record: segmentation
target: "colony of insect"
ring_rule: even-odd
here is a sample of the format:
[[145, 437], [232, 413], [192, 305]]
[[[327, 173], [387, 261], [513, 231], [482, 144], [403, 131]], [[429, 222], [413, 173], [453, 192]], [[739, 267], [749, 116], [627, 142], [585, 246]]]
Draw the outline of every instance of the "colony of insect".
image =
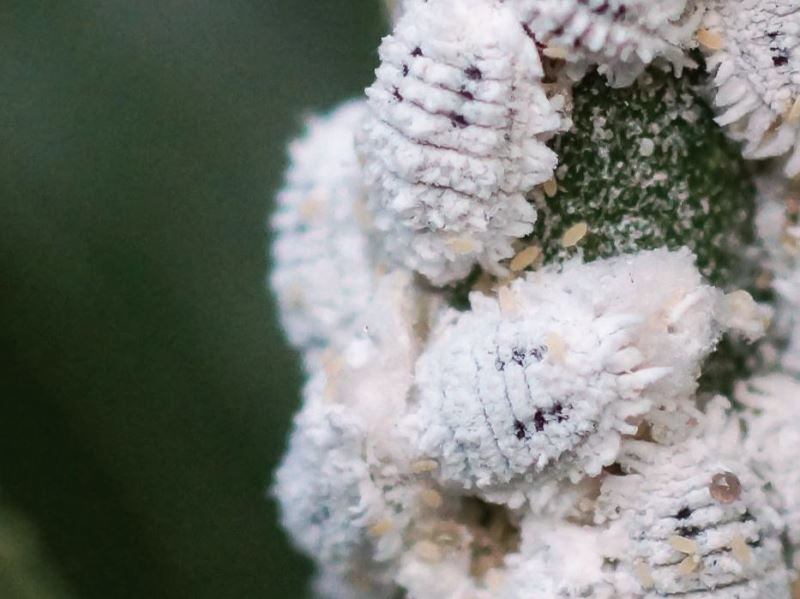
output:
[[[307, 378], [288, 448], [271, 486], [285, 527], [296, 546], [316, 562], [316, 595], [335, 598], [506, 599], [608, 598], [789, 599], [800, 554], [800, 193], [793, 179], [800, 171], [800, 5], [795, 0], [400, 0], [392, 4], [392, 32], [381, 42], [375, 79], [364, 95], [309, 120], [303, 137], [291, 144], [289, 171], [273, 219], [272, 282], [288, 339], [301, 355]], [[598, 142], [582, 148], [585, 164], [571, 164], [555, 150], [569, 141], [582, 81], [600, 75], [610, 93], [647, 84], [655, 77], [691, 78], [692, 93], [675, 92], [686, 105], [700, 103], [746, 163], [756, 203], [748, 219], [757, 237], [732, 241], [735, 229], [693, 239], [713, 209], [675, 193], [653, 218], [683, 220], [683, 228], [662, 227], [672, 245], [651, 248], [635, 227], [618, 227], [628, 252], [592, 254], [593, 223], [559, 188], [571, 173], [613, 155], [614, 143], [601, 108], [591, 115]], [[739, 276], [712, 281], [698, 256], [721, 239], [742, 251]], [[637, 138], [634, 163], [659, 161], [661, 125], [655, 123]], [[592, 182], [610, 189], [603, 214], [622, 223], [641, 215], [614, 209], [615, 182], [599, 173]], [[550, 239], [547, 202], [567, 202], [569, 225]], [[727, 386], [703, 383], [713, 361], [734, 365]], [[668, 117], [694, 123], [699, 113], [672, 108]], [[656, 169], [650, 177], [668, 188], [673, 178]], [[557, 261], [542, 249], [560, 247]]]

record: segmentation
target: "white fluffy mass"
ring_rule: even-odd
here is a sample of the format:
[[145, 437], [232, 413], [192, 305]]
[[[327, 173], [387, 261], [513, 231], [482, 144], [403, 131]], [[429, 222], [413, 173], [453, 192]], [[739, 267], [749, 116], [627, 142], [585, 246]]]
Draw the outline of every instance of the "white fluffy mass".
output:
[[410, 420], [420, 431], [419, 451], [439, 461], [441, 479], [468, 488], [490, 489], [521, 479], [525, 485], [536, 487], [536, 473], [556, 471], [575, 480], [594, 475], [616, 459], [621, 435], [635, 433], [638, 420], [654, 406], [671, 406], [693, 393], [702, 360], [712, 351], [723, 329], [716, 317], [724, 300], [719, 291], [704, 284], [689, 252], [660, 250], [585, 264], [573, 261], [560, 270], [547, 270], [516, 281], [494, 299], [474, 294], [472, 311], [446, 315], [418, 362], [415, 379], [418, 405]]
[[800, 453], [800, 381], [779, 372], [742, 382], [738, 385], [735, 398], [746, 408], [741, 416], [747, 431], [744, 449], [751, 462], [753, 469], [765, 479], [770, 481], [780, 501], [779, 508], [787, 524], [788, 539], [794, 549], [800, 548], [800, 471], [797, 467], [797, 460]]
[[287, 453], [275, 479], [283, 507], [283, 525], [294, 533], [294, 539], [300, 547], [323, 563], [345, 564], [361, 551], [361, 547], [369, 543], [368, 528], [387, 514], [390, 509], [379, 488], [371, 479], [365, 444], [366, 437], [365, 424], [354, 412], [331, 402], [326, 402], [326, 376], [317, 376], [308, 383], [305, 394], [305, 407], [296, 417], [294, 430]]
[[798, 100], [800, 95], [800, 5], [793, 0], [711, 0], [700, 40], [708, 54], [707, 67], [714, 76], [713, 84], [716, 89], [714, 103], [720, 112], [716, 122], [726, 127], [732, 138], [742, 142], [744, 156], [753, 160], [788, 155], [785, 171], [788, 176], [800, 175], [800, 104]]
[[[308, 121], [305, 134], [290, 146], [290, 167], [273, 216], [272, 281], [287, 338], [302, 355], [308, 376], [287, 449], [270, 488], [291, 539], [317, 566], [314, 595], [331, 599], [664, 599], [788, 599], [800, 557], [800, 390], [800, 186], [785, 176], [800, 172], [796, 140], [800, 116], [795, 65], [800, 7], [785, 0], [400, 0], [388, 3], [394, 28], [379, 49], [380, 65], [365, 100], [353, 100]], [[597, 68], [615, 87], [629, 84], [650, 64], [680, 72], [697, 44], [705, 50], [718, 118], [749, 158], [773, 158], [757, 170], [761, 271], [752, 288], [725, 293], [702, 277], [688, 248], [643, 250], [586, 263], [578, 246], [577, 257], [559, 266], [546, 263], [532, 234], [536, 217], [531, 193], [555, 197], [557, 157], [545, 144], [570, 126], [570, 87], [588, 68]], [[718, 395], [700, 382], [710, 360], [735, 358], [713, 353], [725, 333], [756, 341], [770, 331], [757, 352], [773, 354], [769, 365]], [[561, 241], [571, 248], [594, 233], [580, 222]], [[771, 295], [772, 309], [753, 300]]]
[[415, 467], [404, 455], [406, 451], [393, 426], [392, 416], [404, 410], [416, 348], [416, 339], [413, 328], [419, 315], [412, 310], [419, 305], [414, 287], [405, 273], [394, 273], [383, 278], [371, 299], [374, 304], [362, 316], [364, 326], [342, 354], [329, 350], [321, 360], [322, 365], [310, 379], [304, 390], [303, 407], [296, 417], [288, 450], [275, 475], [273, 492], [282, 507], [282, 522], [300, 548], [315, 559], [326, 571], [319, 584], [328, 585], [355, 572], [361, 573], [363, 580], [380, 588], [392, 582], [383, 573], [402, 551], [404, 533], [417, 512], [418, 496], [423, 487], [415, 481]]
[[637, 583], [646, 598], [674, 596], [723, 597], [734, 599], [789, 599], [788, 578], [780, 537], [783, 523], [762, 488], [765, 483], [732, 448], [721, 447], [700, 435], [688, 439], [676, 446], [664, 446], [645, 441], [627, 441], [619, 462], [625, 475], [607, 477], [602, 483], [596, 518], [608, 527], [605, 554], [616, 559], [618, 585], [626, 577]]
[[695, 43], [693, 37], [703, 15], [703, 7], [693, 0], [510, 0], [530, 35], [539, 43], [546, 46], [545, 55], [566, 60], [580, 67], [579, 73], [590, 65], [597, 65], [600, 72], [606, 75], [613, 86], [625, 86], [631, 84], [647, 65], [660, 58], [674, 65], [679, 73], [684, 66], [694, 66], [684, 51]]
[[309, 118], [306, 134], [290, 146], [290, 165], [283, 190], [278, 194], [272, 222], [275, 238], [272, 248], [273, 265], [271, 283], [277, 297], [283, 326], [292, 345], [304, 352], [308, 359], [318, 359], [321, 350], [330, 345], [339, 347], [348, 342], [355, 322], [367, 307], [375, 278], [369, 258], [367, 237], [362, 227], [365, 220], [363, 185], [354, 147], [354, 133], [366, 114], [365, 101], [353, 101], [343, 104], [327, 116]]
[[512, 241], [531, 232], [537, 213], [524, 194], [552, 177], [558, 159], [543, 142], [561, 127], [561, 118], [541, 83], [543, 71], [535, 45], [526, 35], [507, 4], [497, 0], [430, 1], [409, 3], [391, 35], [384, 39], [379, 50], [381, 64], [376, 73], [376, 81], [367, 91], [371, 116], [366, 120], [360, 144], [377, 242], [387, 258], [425, 275], [437, 286], [465, 277], [476, 263], [497, 273], [500, 261], [513, 255]]

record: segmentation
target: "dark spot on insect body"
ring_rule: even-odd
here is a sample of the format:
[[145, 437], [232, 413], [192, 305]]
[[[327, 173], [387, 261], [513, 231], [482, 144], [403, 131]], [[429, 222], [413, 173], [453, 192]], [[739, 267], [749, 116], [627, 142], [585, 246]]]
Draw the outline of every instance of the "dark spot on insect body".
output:
[[465, 70], [465, 75], [471, 80], [476, 81], [482, 79], [482, 74], [481, 70], [477, 67], [473, 65], [469, 67]]
[[787, 64], [788, 62], [788, 58], [787, 56], [783, 54], [778, 54], [780, 55], [773, 56], [772, 59], [774, 65], [777, 66], [783, 66]]
[[599, 6], [594, 9], [594, 12], [599, 15], [601, 15], [605, 14], [610, 7], [609, 2], [606, 0]]
[[498, 356], [495, 360], [495, 367], [497, 371], [504, 371], [506, 363], [499, 357]]
[[462, 87], [458, 92], [459, 95], [471, 101], [474, 100], [474, 95], [470, 92], [466, 90]]
[[569, 419], [567, 415], [563, 413], [563, 407], [561, 403], [556, 402], [553, 408], [553, 413], [556, 417], [556, 421], [560, 423], [565, 421]]
[[691, 515], [692, 511], [688, 507], [684, 507], [676, 514], [675, 518], [678, 519], [686, 519]]
[[465, 117], [462, 115], [454, 112], [449, 115], [451, 121], [454, 126], [461, 127], [467, 127], [469, 124]]
[[700, 527], [694, 526], [684, 526], [676, 529], [676, 533], [680, 536], [686, 537], [688, 538], [692, 538], [698, 535], [701, 531]]
[[[512, 350], [511, 360], [518, 365], [524, 367], [530, 363], [529, 357], [538, 362], [542, 361], [547, 351], [547, 346], [542, 345], [527, 349], [520, 347], [514, 347]], [[556, 405], [560, 408], [559, 404]]]
[[515, 435], [517, 439], [521, 440], [525, 438], [527, 430], [523, 423], [518, 420], [514, 420], [514, 425]]
[[398, 88], [394, 86], [393, 91], [393, 95], [395, 99], [399, 102], [402, 102], [404, 99], [402, 95], [400, 93]]
[[614, 19], [621, 19], [625, 16], [627, 9], [628, 8], [624, 5], [620, 5], [618, 9], [616, 11], [613, 16]]
[[772, 39], [776, 38], [779, 34], [777, 31], [767, 32], [767, 36]]
[[411, 55], [413, 57], [422, 57], [423, 53], [420, 47], [418, 46], [412, 50]]
[[537, 410], [534, 415], [533, 421], [534, 425], [536, 431], [539, 432], [543, 431], [546, 421], [543, 413], [541, 410]]
[[403, 63], [402, 69], [402, 73], [403, 77], [404, 77], [408, 76], [409, 72], [409, 68], [408, 65], [404, 64]]
[[739, 521], [742, 522], [754, 521], [755, 519], [754, 517], [749, 510], [745, 510], [745, 512], [740, 516]]
[[761, 546], [761, 539], [760, 537], [756, 539], [751, 541], [747, 541], [746, 543], [749, 547], [753, 548], [757, 548]]
[[516, 363], [521, 366], [523, 366], [525, 358], [525, 351], [521, 348], [512, 348], [512, 361]]

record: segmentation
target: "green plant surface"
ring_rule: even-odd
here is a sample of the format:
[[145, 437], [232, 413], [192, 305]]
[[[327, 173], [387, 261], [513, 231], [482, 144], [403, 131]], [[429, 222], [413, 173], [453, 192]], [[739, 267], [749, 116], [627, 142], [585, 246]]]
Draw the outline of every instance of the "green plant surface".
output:
[[[586, 261], [658, 247], [677, 248], [686, 245], [695, 252], [700, 270], [717, 284], [728, 287], [738, 281], [744, 249], [753, 241], [754, 188], [738, 148], [727, 140], [708, 107], [697, 95], [689, 73], [680, 78], [651, 68], [630, 88], [611, 89], [602, 76], [592, 72], [574, 88], [573, 129], [551, 141], [559, 157], [556, 193], [540, 202], [538, 222], [531, 241], [541, 243], [546, 261], [561, 261], [581, 251]], [[576, 246], [564, 247], [561, 237], [573, 224], [585, 222], [589, 230]]]

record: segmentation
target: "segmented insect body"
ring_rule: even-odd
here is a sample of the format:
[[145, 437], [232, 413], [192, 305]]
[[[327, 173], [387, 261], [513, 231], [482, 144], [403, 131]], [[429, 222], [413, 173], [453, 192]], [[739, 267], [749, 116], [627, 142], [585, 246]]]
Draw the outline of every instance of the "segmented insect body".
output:
[[545, 55], [581, 64], [597, 64], [601, 73], [605, 74], [614, 86], [628, 86], [655, 58], [664, 58], [679, 68], [693, 64], [685, 55], [685, 50], [693, 41], [693, 36], [702, 18], [702, 12], [692, 0], [583, 0], [512, 0], [527, 30], [539, 43], [547, 47]]
[[373, 274], [369, 259], [367, 238], [361, 229], [363, 192], [360, 169], [355, 155], [353, 136], [366, 113], [365, 101], [352, 101], [344, 104], [325, 117], [314, 117], [309, 122], [305, 136], [290, 146], [291, 164], [284, 189], [277, 195], [277, 207], [272, 223], [275, 234], [271, 283], [277, 295], [282, 322], [292, 344], [307, 353], [307, 360], [319, 355], [319, 350], [329, 345], [340, 346], [350, 338], [356, 318], [368, 305], [373, 284]]
[[744, 143], [743, 152], [745, 157], [755, 159], [788, 155], [785, 171], [790, 177], [800, 173], [800, 100], [800, 6], [792, 0], [736, 1], [716, 0], [711, 3], [699, 37], [701, 44], [708, 52], [707, 67], [714, 76], [713, 83], [716, 88], [715, 105], [719, 108], [718, 124], [726, 126], [731, 137]]
[[603, 481], [597, 507], [597, 520], [608, 526], [610, 538], [616, 535], [623, 541], [617, 546], [617, 569], [639, 583], [640, 593], [631, 596], [653, 598], [673, 596], [734, 599], [789, 598], [789, 578], [783, 559], [780, 537], [782, 522], [762, 490], [763, 480], [741, 461], [699, 436], [676, 446], [663, 446], [644, 441], [625, 441], [619, 462], [626, 476], [609, 475]]
[[280, 505], [283, 525], [291, 532], [299, 547], [317, 561], [326, 575], [319, 581], [326, 589], [346, 597], [354, 577], [370, 587], [363, 596], [389, 596], [398, 556], [403, 552], [406, 531], [421, 506], [420, 495], [430, 487], [427, 464], [413, 460], [405, 438], [396, 434], [396, 420], [405, 410], [417, 348], [422, 297], [410, 272], [391, 272], [377, 280], [367, 308], [358, 317], [362, 325], [342, 351], [327, 350], [315, 364], [304, 392], [303, 407], [296, 417], [287, 453], [276, 472], [273, 493]]
[[350, 407], [328, 400], [327, 375], [320, 373], [311, 378], [305, 389], [305, 405], [296, 417], [288, 451], [275, 474], [273, 493], [280, 505], [283, 526], [289, 531], [300, 548], [335, 574], [346, 574], [355, 569], [377, 579], [378, 562], [386, 561], [400, 550], [404, 525], [403, 509], [415, 494], [411, 487], [382, 476], [370, 457], [365, 421]]
[[543, 143], [563, 123], [541, 86], [542, 68], [535, 45], [527, 38], [512, 11], [500, 0], [429, 1], [408, 3], [392, 34], [384, 39], [379, 50], [381, 61], [374, 84], [367, 90], [370, 108], [360, 141], [377, 241], [385, 256], [425, 275], [438, 286], [464, 278], [477, 262], [494, 273], [503, 271], [498, 262], [513, 255], [511, 241], [530, 233], [536, 214], [524, 196], [532, 187], [550, 179], [558, 159]]
[[499, 300], [472, 294], [473, 310], [446, 318], [417, 362], [416, 379], [419, 403], [409, 422], [420, 429], [420, 451], [438, 461], [441, 478], [489, 492], [501, 486], [539, 474], [576, 477], [599, 474], [601, 468], [615, 460], [621, 434], [636, 432], [633, 423], [653, 405], [669, 405], [692, 395], [701, 362], [713, 348], [721, 327], [713, 320], [720, 293], [703, 284], [690, 252], [659, 250], [584, 264], [572, 260], [562, 270], [536, 273], [500, 291]]
[[740, 383], [736, 391], [736, 399], [747, 408], [741, 416], [746, 425], [745, 452], [757, 472], [772, 484], [781, 501], [780, 509], [787, 525], [788, 538], [795, 552], [800, 549], [800, 467], [797, 462], [797, 457], [800, 453], [800, 431], [797, 426], [800, 415], [800, 384], [795, 378], [782, 374], [776, 373]]

